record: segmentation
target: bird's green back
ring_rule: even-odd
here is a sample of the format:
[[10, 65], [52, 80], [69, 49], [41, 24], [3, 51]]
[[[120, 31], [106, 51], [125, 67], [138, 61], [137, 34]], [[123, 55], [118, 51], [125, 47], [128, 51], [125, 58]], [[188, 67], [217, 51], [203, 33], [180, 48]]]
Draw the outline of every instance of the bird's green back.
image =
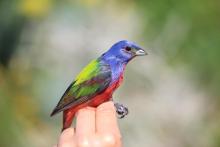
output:
[[65, 92], [62, 97], [52, 114], [52, 115], [69, 108], [75, 105], [82, 103], [87, 100], [92, 98], [99, 93], [106, 89], [109, 84], [111, 81], [111, 71], [110, 66], [103, 61], [99, 59], [97, 59], [92, 61], [79, 73], [74, 82], [71, 83], [71, 84]]

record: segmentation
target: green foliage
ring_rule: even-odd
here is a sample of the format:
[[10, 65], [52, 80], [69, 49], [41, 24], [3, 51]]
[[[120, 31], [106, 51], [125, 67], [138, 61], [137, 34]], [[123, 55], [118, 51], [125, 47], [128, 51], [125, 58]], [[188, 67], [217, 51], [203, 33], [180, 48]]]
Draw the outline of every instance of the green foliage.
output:
[[16, 49], [16, 46], [18, 42], [19, 38], [25, 22], [24, 18], [20, 15], [19, 14], [16, 8], [17, 4], [16, 1], [12, 0], [14, 1], [9, 2], [6, 0], [1, 0], [0, 3], [0, 46], [0, 64], [4, 65], [5, 67], [9, 65], [8, 64], [12, 56]]
[[[181, 66], [179, 63], [186, 65], [192, 70], [195, 75], [195, 78], [197, 78], [198, 84], [203, 87], [209, 91], [218, 98], [220, 95], [220, 91], [218, 90], [220, 87], [220, 65], [219, 67], [220, 59], [219, 57], [220, 53], [220, 28], [219, 30], [220, 22], [220, 11], [219, 7], [220, 3], [218, 0], [188, 0], [184, 1], [166, 0], [159, 0], [151, 1], [139, 0], [138, 5], [141, 9], [143, 13], [142, 17], [145, 21], [146, 25], [145, 30], [143, 34], [150, 42], [161, 36], [161, 32], [164, 32], [168, 34], [163, 35], [161, 40], [163, 40], [161, 44], [163, 47], [162, 53], [163, 51], [167, 56], [168, 61], [175, 64], [177, 66]], [[181, 36], [179, 43], [176, 47], [175, 39], [168, 44], [166, 42], [168, 37], [174, 34], [174, 36], [180, 32], [177, 31], [183, 29], [186, 28], [184, 36]], [[171, 18], [173, 18], [174, 24], [170, 30], [166, 31], [166, 26]]]

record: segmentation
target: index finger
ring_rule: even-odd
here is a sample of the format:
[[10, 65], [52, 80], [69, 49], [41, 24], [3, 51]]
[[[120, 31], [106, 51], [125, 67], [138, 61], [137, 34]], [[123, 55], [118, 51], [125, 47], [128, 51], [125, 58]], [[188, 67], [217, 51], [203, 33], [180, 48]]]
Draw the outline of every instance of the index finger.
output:
[[121, 136], [120, 133], [118, 126], [116, 114], [116, 111], [114, 105], [112, 101], [108, 101], [110, 102], [106, 102], [97, 107], [96, 112], [96, 129], [97, 133], [106, 134], [113, 134], [119, 137]]
[[74, 128], [67, 128], [69, 129], [65, 129], [60, 136], [59, 139], [57, 147], [65, 147], [63, 146], [68, 147], [75, 147], [76, 145], [74, 141]]
[[95, 109], [91, 107], [85, 107], [87, 108], [80, 109], [77, 114], [76, 129], [76, 133], [78, 137], [80, 136], [84, 136], [89, 137], [87, 136], [91, 135], [95, 133]]

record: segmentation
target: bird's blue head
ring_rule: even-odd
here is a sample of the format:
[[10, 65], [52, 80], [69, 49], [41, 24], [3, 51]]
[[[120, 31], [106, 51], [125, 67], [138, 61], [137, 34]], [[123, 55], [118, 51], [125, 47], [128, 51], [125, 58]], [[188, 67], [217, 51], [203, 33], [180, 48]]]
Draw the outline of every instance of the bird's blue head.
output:
[[134, 43], [126, 40], [121, 40], [123, 41], [120, 41], [114, 44], [107, 52], [102, 55], [102, 57], [108, 60], [109, 59], [118, 60], [118, 61], [123, 63], [127, 63], [132, 59], [137, 56], [141, 56], [146, 55], [148, 54], [140, 47]]

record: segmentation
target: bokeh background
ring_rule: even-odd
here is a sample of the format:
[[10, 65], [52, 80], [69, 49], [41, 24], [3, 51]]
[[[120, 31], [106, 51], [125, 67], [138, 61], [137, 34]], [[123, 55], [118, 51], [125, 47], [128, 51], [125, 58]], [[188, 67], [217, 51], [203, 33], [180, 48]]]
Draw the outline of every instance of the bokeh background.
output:
[[134, 59], [128, 66], [126, 70], [124, 83], [114, 95], [114, 100], [124, 104], [129, 107], [130, 113], [125, 119], [119, 121], [125, 147], [220, 147], [220, 18], [220, 0], [156, 0], [152, 1], [142, 0], [61, 0], [0, 0], [0, 6], [0, 139], [0, 147], [47, 147], [56, 144], [61, 129], [61, 114], [51, 118], [49, 115], [67, 87], [82, 68], [91, 60], [97, 57], [117, 41], [124, 39], [132, 40], [147, 50], [148, 56]]

